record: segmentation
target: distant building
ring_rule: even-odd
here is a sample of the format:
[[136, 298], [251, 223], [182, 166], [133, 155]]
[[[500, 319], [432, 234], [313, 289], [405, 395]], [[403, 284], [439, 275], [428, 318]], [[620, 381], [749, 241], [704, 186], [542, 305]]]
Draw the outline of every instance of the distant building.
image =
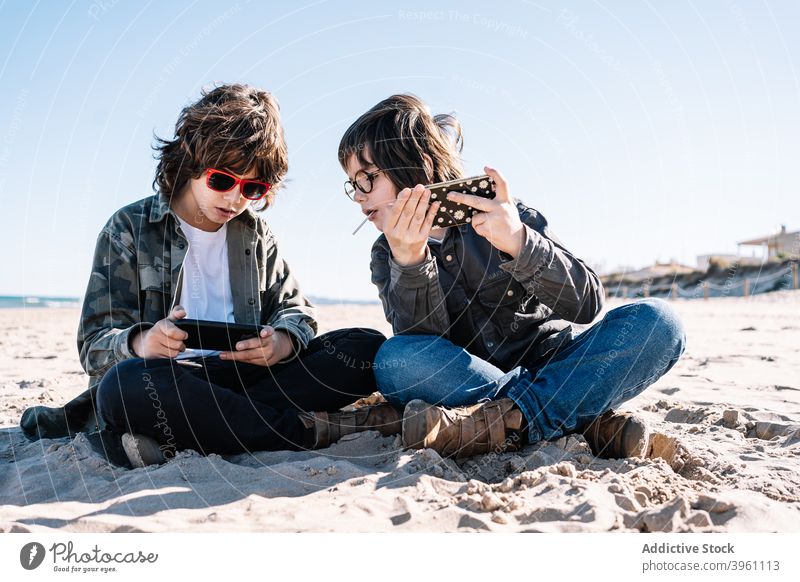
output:
[[740, 255], [742, 246], [761, 247], [761, 258], [762, 262], [792, 258], [797, 258], [800, 254], [800, 231], [790, 232], [786, 232], [786, 225], [781, 225], [781, 229], [779, 233], [736, 243]]
[[760, 258], [744, 257], [732, 254], [714, 253], [715, 254], [697, 255], [697, 269], [704, 272], [708, 270], [709, 265], [713, 261], [718, 264], [727, 265], [737, 265], [741, 266], [758, 265], [763, 262]]

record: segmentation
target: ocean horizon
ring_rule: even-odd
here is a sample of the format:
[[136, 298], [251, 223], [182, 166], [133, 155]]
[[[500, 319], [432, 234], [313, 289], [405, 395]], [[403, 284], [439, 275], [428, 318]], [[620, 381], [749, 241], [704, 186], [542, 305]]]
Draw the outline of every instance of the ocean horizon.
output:
[[[82, 304], [82, 297], [60, 297], [36, 295], [0, 295], [0, 309], [9, 308], [80, 308]], [[339, 304], [364, 305], [379, 304], [378, 300], [339, 299], [313, 296], [308, 296], [310, 301], [316, 305], [332, 305]]]
[[61, 297], [30, 295], [10, 295], [6, 296], [0, 296], [0, 309], [7, 308], [71, 308], [80, 307], [82, 299], [78, 297]]

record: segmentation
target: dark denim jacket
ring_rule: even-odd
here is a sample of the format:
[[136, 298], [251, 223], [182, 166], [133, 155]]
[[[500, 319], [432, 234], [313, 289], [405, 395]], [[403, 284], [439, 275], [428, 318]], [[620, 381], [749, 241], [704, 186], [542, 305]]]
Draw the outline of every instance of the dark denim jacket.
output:
[[[131, 204], [119, 210], [111, 217], [98, 236], [91, 274], [85, 295], [78, 334], [78, 346], [81, 364], [90, 377], [89, 386], [97, 384], [107, 370], [120, 360], [135, 357], [130, 348], [130, 339], [133, 333], [151, 326], [168, 315], [181, 293], [182, 267], [188, 244], [166, 197], [155, 195]], [[231, 286], [235, 322], [267, 324], [290, 333], [298, 347], [305, 347], [314, 336], [317, 328], [312, 305], [302, 293], [287, 264], [280, 256], [275, 238], [265, 221], [249, 209], [228, 223], [227, 242]]]
[[442, 336], [506, 371], [520, 364], [532, 369], [572, 340], [575, 332], [569, 322], [589, 324], [602, 309], [604, 298], [603, 287], [596, 273], [568, 251], [551, 231], [545, 218], [537, 211], [517, 201], [517, 207], [526, 232], [523, 249], [516, 260], [494, 248], [468, 225], [450, 228], [441, 243], [429, 243], [426, 260], [420, 265], [405, 267], [394, 262], [386, 237], [382, 234], [372, 247], [371, 265], [372, 281], [378, 288], [385, 314], [395, 334], [433, 334]]

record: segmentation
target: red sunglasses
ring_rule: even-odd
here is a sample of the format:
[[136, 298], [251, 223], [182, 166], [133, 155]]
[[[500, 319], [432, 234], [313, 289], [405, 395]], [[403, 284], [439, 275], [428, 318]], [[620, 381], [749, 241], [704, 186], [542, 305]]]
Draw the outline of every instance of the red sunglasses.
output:
[[207, 170], [207, 186], [211, 189], [218, 192], [228, 192], [239, 184], [239, 189], [242, 196], [253, 201], [259, 200], [265, 196], [271, 187], [270, 183], [254, 180], [242, 179], [223, 171], [209, 168]]

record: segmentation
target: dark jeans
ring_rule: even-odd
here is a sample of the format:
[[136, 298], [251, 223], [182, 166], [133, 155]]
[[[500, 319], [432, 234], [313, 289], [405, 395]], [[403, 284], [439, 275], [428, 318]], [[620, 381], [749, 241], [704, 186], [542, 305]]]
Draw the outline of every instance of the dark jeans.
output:
[[386, 338], [376, 330], [352, 328], [333, 331], [316, 338], [293, 361], [268, 367], [222, 360], [217, 357], [188, 359], [189, 364], [170, 359], [132, 359], [119, 362], [103, 378], [97, 394], [98, 412], [110, 430], [118, 434], [129, 432], [154, 437], [169, 458], [175, 451], [192, 448], [203, 453], [234, 453], [261, 450], [299, 449], [306, 446], [307, 432], [297, 416], [301, 411], [335, 411], [376, 390], [373, 368], [374, 357]]

